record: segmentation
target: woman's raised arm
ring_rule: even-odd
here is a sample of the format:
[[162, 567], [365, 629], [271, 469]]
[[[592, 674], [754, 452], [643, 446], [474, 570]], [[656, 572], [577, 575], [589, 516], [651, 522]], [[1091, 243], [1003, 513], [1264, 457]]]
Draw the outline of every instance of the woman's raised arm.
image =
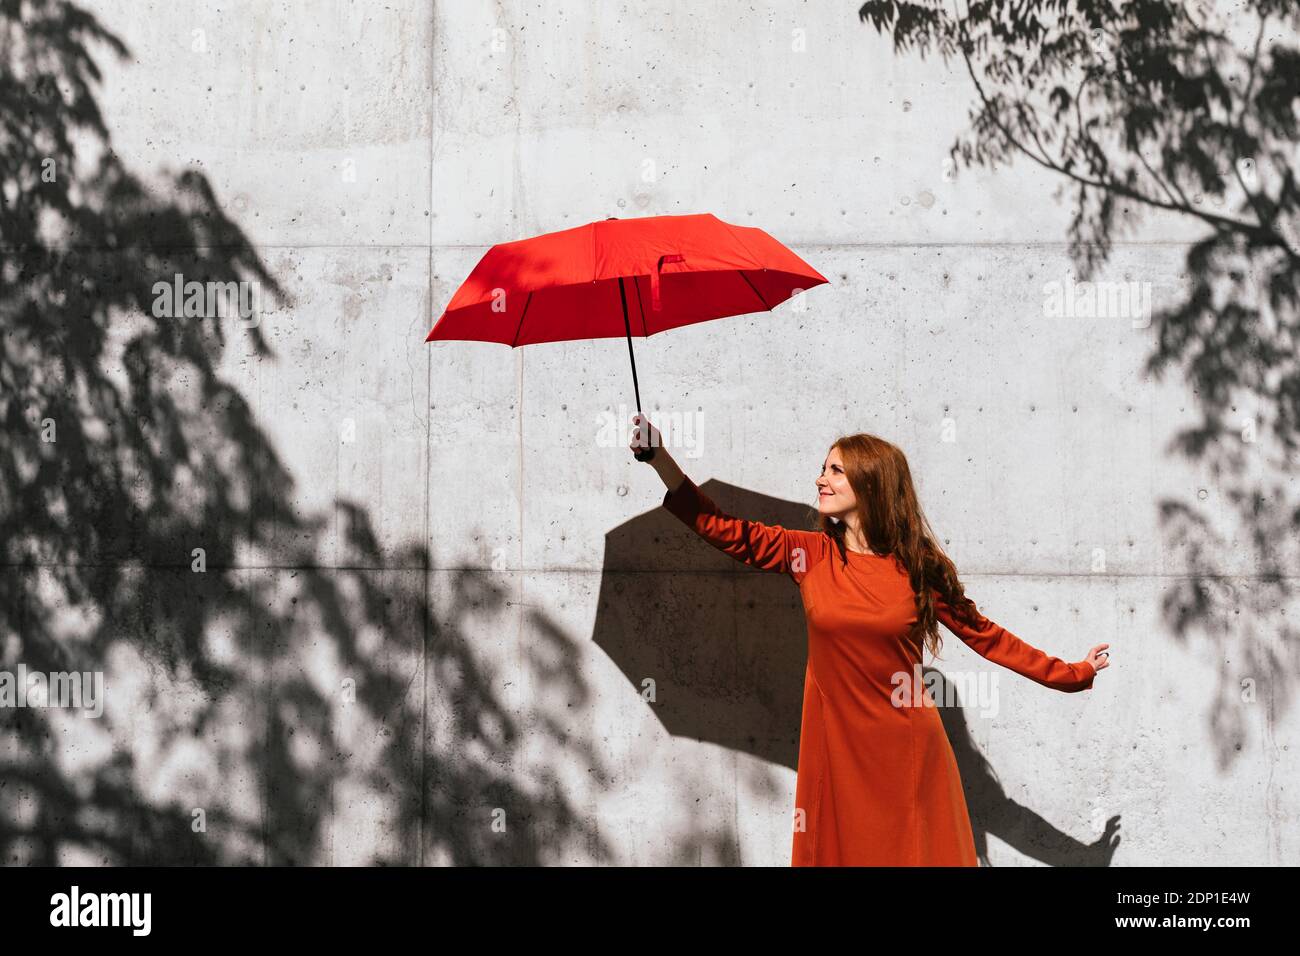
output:
[[650, 462], [665, 484], [664, 506], [701, 537], [720, 551], [754, 568], [790, 574], [798, 582], [804, 573], [829, 553], [826, 536], [819, 532], [796, 530], [731, 516], [724, 512], [684, 474], [661, 443], [657, 431], [647, 422], [648, 434], [638, 434], [629, 447], [633, 450], [644, 448], [648, 436], [656, 452]]

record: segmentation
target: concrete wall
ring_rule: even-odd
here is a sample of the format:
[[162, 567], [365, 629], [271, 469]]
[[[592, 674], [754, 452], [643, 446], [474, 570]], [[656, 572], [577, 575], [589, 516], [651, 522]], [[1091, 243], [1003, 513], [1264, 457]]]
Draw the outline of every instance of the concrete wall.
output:
[[[1217, 478], [1169, 450], [1169, 439], [1195, 412], [1187, 386], [1143, 373], [1152, 333], [1127, 319], [1046, 316], [1044, 285], [1069, 279], [1068, 205], [1042, 170], [952, 171], [945, 162], [973, 95], [964, 73], [895, 53], [844, 4], [643, 2], [228, 2], [119, 0], [89, 7], [131, 51], [122, 61], [103, 52], [99, 102], [119, 161], [162, 195], [173, 171], [195, 167], [281, 289], [256, 332], [234, 330], [198, 360], [248, 408], [248, 428], [228, 433], [183, 356], [152, 371], [158, 388], [175, 390], [207, 464], [167, 492], [180, 515], [230, 455], [229, 504], [168, 532], [139, 565], [125, 601], [67, 593], [63, 559], [4, 570], [47, 632], [103, 665], [109, 698], [101, 721], [51, 713], [52, 751], [10, 735], [7, 760], [31, 773], [7, 805], [10, 856], [71, 862], [139, 861], [783, 865], [789, 862], [803, 629], [796, 590], [711, 553], [663, 511], [656, 475], [601, 439], [601, 414], [632, 412], [631, 376], [622, 340], [527, 347], [422, 341], [454, 290], [490, 244], [604, 218], [703, 211], [770, 231], [831, 279], [798, 308], [713, 322], [635, 342], [642, 398], [652, 420], [691, 415], [701, 444], [678, 462], [738, 513], [799, 517], [830, 441], [859, 429], [883, 435], [906, 451], [930, 517], [983, 612], [1039, 648], [1072, 661], [1108, 641], [1114, 661], [1087, 694], [1060, 695], [1003, 670], [995, 715], [972, 706], [948, 718], [981, 843], [991, 865], [1096, 864], [1107, 819], [1123, 821], [1113, 865], [1300, 863], [1287, 787], [1296, 785], [1284, 602], [1221, 622], [1205, 613], [1179, 634], [1169, 611], [1194, 580], [1239, 596], [1260, 589], [1264, 571]], [[1156, 310], [1179, 296], [1190, 225], [1151, 218], [1121, 242], [1100, 279], [1150, 282]], [[1159, 520], [1166, 499], [1203, 508], [1223, 545], [1197, 556]], [[997, 669], [947, 634], [940, 670], [950, 682]], [[156, 322], [118, 310], [112, 327], [155, 334]], [[194, 547], [218, 554], [202, 577], [190, 567]], [[69, 816], [50, 817], [55, 793], [68, 794]], [[27, 653], [15, 627], [5, 661]]]

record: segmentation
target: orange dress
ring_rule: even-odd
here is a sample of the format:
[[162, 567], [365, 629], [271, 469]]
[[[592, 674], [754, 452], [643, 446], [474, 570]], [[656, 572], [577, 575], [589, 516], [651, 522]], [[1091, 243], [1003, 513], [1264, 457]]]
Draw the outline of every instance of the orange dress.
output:
[[[972, 830], [956, 760], [936, 706], [921, 677], [922, 645], [907, 636], [916, 614], [909, 578], [895, 557], [847, 551], [844, 560], [826, 532], [786, 529], [724, 514], [688, 477], [676, 492], [665, 492], [664, 506], [714, 547], [753, 567], [789, 575], [800, 588], [807, 623], [808, 651], [797, 774], [792, 857], [793, 866], [978, 866]], [[978, 654], [1046, 686], [1070, 693], [1091, 688], [1096, 671], [1087, 661], [1069, 663], [1040, 651], [981, 615], [978, 629], [956, 620], [947, 604], [935, 594], [936, 617]], [[916, 706], [899, 706], [911, 689]]]

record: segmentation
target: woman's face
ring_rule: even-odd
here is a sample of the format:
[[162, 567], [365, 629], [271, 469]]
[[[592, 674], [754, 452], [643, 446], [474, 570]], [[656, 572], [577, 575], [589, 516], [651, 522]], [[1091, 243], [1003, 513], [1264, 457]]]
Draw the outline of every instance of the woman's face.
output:
[[816, 482], [819, 491], [818, 508], [821, 515], [842, 519], [856, 507], [856, 499], [845, 472], [843, 461], [839, 449], [833, 447], [826, 457], [822, 471]]

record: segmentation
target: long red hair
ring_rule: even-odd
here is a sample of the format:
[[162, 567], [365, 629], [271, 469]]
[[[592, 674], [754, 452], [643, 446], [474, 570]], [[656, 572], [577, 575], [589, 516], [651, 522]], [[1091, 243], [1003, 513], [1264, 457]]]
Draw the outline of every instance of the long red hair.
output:
[[[958, 619], [976, 626], [978, 612], [973, 602], [966, 596], [953, 563], [943, 551], [919, 504], [905, 454], [893, 444], [867, 432], [840, 437], [830, 447], [839, 449], [849, 483], [855, 495], [860, 526], [870, 548], [878, 554], [895, 556], [908, 574], [915, 597], [917, 618], [910, 635], [937, 657], [942, 644], [935, 612], [934, 594], [940, 595]], [[842, 562], [847, 563], [844, 522], [822, 515], [818, 524], [833, 539]]]

